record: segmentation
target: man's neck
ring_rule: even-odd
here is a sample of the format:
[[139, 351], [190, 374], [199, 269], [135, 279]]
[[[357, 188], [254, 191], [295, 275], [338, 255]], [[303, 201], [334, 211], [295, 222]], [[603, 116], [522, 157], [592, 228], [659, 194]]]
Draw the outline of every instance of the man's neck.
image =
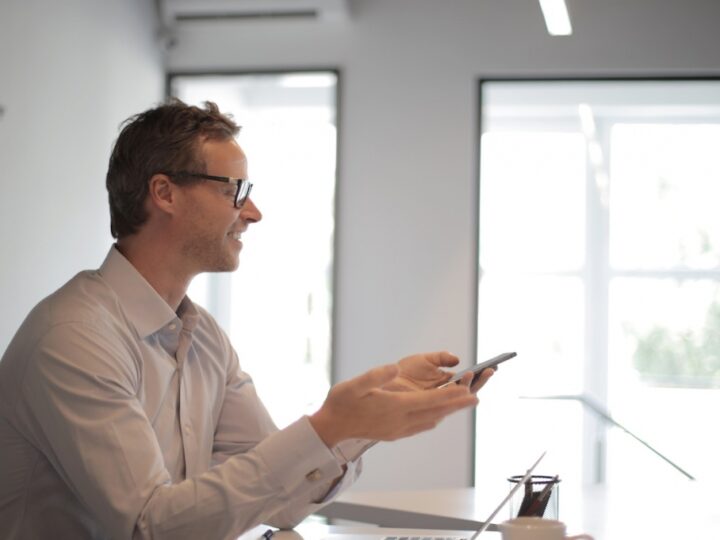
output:
[[119, 239], [116, 246], [120, 252], [171, 307], [173, 311], [177, 310], [185, 295], [188, 287], [194, 275], [183, 270], [183, 265], [171, 251], [156, 243], [145, 242], [136, 236]]

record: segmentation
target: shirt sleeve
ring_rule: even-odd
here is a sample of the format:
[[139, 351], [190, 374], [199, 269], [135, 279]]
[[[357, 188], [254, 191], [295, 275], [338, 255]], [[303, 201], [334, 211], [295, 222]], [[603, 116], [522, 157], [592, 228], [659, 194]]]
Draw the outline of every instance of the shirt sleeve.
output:
[[[278, 431], [267, 410], [257, 395], [251, 377], [240, 369], [237, 357], [232, 350], [227, 383], [223, 405], [214, 438], [213, 463], [223, 463], [233, 456], [242, 454], [254, 448], [264, 439]], [[291, 528], [310, 514], [328, 504], [342, 492], [355, 482], [362, 469], [361, 463], [353, 463], [359, 456], [358, 452], [355, 456], [356, 447], [351, 444], [347, 448], [346, 452], [354, 458], [349, 460], [335, 448], [331, 452], [341, 473], [331, 477], [321, 477], [316, 473], [310, 471], [309, 475], [315, 479], [316, 485], [304, 494], [290, 501], [279, 511], [264, 522], [280, 528]], [[314, 431], [306, 417], [299, 421], [305, 424], [319, 444], [328, 450]], [[342, 475], [341, 479], [336, 482], [337, 478]]]
[[[141, 539], [230, 538], [283, 512], [296, 518], [312, 507], [301, 501], [310, 501], [323, 483], [328, 483], [342, 474], [342, 468], [333, 454], [321, 441], [305, 417], [284, 429], [266, 431], [267, 425], [261, 425], [254, 445], [241, 453], [235, 453], [203, 474], [172, 484], [150, 422], [138, 398], [141, 370], [134, 363], [127, 349], [138, 345], [114, 340], [105, 332], [83, 325], [65, 324], [53, 328], [40, 340], [28, 359], [16, 410], [29, 440], [41, 450], [67, 485], [108, 534], [117, 539]], [[231, 437], [224, 431], [219, 439], [229, 445]], [[232, 397], [226, 406], [232, 407]]]

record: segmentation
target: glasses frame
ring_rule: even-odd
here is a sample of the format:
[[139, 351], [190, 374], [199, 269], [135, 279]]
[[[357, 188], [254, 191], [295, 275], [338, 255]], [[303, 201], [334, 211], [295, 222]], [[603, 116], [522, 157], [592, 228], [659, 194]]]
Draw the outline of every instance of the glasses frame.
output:
[[238, 209], [242, 208], [249, 197], [253, 186], [253, 184], [246, 179], [220, 176], [197, 173], [186, 172], [171, 173], [163, 173], [170, 177], [189, 177], [221, 182], [232, 184], [237, 187], [234, 199], [234, 206]]

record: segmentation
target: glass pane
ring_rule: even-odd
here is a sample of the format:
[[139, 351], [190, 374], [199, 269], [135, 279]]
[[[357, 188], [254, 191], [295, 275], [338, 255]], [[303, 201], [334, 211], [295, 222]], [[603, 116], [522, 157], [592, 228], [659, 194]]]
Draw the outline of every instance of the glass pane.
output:
[[[610, 348], [608, 405], [617, 420], [697, 478], [720, 477], [716, 463], [720, 450], [720, 440], [704, 419], [720, 408], [720, 287], [716, 281], [626, 278], [612, 280], [610, 291]], [[608, 441], [608, 481], [621, 479], [625, 476], [663, 478], [682, 477], [680, 473], [623, 433], [615, 430]]]
[[[512, 474], [532, 461], [543, 450], [550, 450], [543, 470], [579, 481], [581, 477], [582, 412], [577, 402], [528, 399], [520, 398], [580, 393], [583, 385], [584, 331], [584, 293], [581, 279], [572, 277], [524, 276], [514, 278], [488, 273], [481, 282], [478, 334], [480, 361], [500, 352], [516, 350], [519, 356], [500, 366], [496, 379], [482, 391], [480, 408], [477, 415], [476, 480], [478, 485], [497, 480], [491, 477]], [[503, 433], [502, 444], [488, 444], [484, 437], [489, 433]]]
[[717, 202], [720, 198], [720, 162], [717, 158], [717, 143], [720, 139], [720, 125], [683, 124], [616, 124], [611, 131], [611, 195], [610, 216], [611, 238], [611, 263], [614, 267], [640, 269], [684, 267], [703, 269], [720, 267], [720, 214], [717, 210]]
[[635, 388], [639, 385], [705, 387], [720, 386], [720, 284], [711, 280], [692, 280], [625, 278], [616, 278], [611, 282], [610, 297], [610, 335], [611, 353], [609, 368], [613, 388], [625, 395], [628, 388]]
[[[286, 117], [282, 128], [253, 133], [254, 141], [248, 148], [256, 148], [252, 170], [272, 184], [270, 193], [258, 195], [257, 201], [264, 215], [263, 221], [252, 228], [240, 268], [234, 275], [231, 318], [243, 366], [252, 374], [264, 399], [269, 402], [276, 422], [285, 425], [320, 406], [329, 388], [330, 326], [331, 309], [334, 177], [335, 165], [335, 127], [325, 123], [310, 124], [305, 118], [292, 125]], [[284, 376], [277, 377], [279, 368]]]
[[[531, 395], [559, 393], [577, 393], [581, 391], [583, 366], [584, 306], [582, 281], [578, 278], [546, 276], [520, 276], [513, 278], [488, 273], [481, 282], [480, 293], [478, 333], [479, 361], [501, 352], [518, 351], [518, 357], [502, 365], [503, 376], [494, 381], [494, 385], [506, 385], [519, 395]], [[510, 374], [517, 375], [517, 380], [511, 379]]]
[[585, 212], [586, 145], [583, 136], [577, 133], [519, 132], [491, 132], [483, 135], [480, 203], [480, 258], [483, 269], [577, 270], [584, 264]]
[[[720, 332], [720, 215], [715, 208], [720, 197], [720, 164], [716, 149], [720, 134], [720, 96], [718, 80], [558, 80], [550, 81], [482, 81], [479, 259], [483, 277], [480, 288], [478, 339], [481, 358], [497, 350], [517, 348], [521, 354], [487, 390], [487, 396], [499, 391], [570, 394], [583, 393], [609, 408], [618, 420], [699, 477], [717, 469], [712, 460], [720, 449], [706, 423], [695, 421], [718, 408]], [[537, 407], [556, 407], [550, 418], [561, 422], [562, 432], [577, 432], [583, 424], [582, 467], [585, 482], [603, 482], [603, 468], [611, 480], [624, 481], [633, 474], [683, 476], [620, 430], [597, 430], [594, 416], [559, 411], [572, 404], [537, 402]], [[479, 414], [476, 467], [479, 472], [492, 449], [483, 448], [482, 436], [489, 420], [506, 435], [508, 426], [539, 431], [540, 410], [510, 399], [492, 410], [499, 418]], [[578, 364], [557, 366], [551, 374], [530, 371], [505, 382], [524, 356], [551, 357], [553, 339], [561, 343], [563, 359], [570, 342]], [[587, 303], [565, 301], [573, 288], [537, 282], [538, 293], [522, 283], [530, 273], [549, 278], [578, 277], [577, 296]], [[560, 319], [571, 331], [552, 325]], [[515, 445], [523, 447], [521, 436], [515, 437]], [[589, 372], [576, 371], [585, 363]], [[492, 459], [504, 459], [501, 450]]]
[[[515, 396], [502, 395], [500, 390], [493, 387], [497, 381], [493, 381], [487, 388], [483, 388], [477, 413], [475, 457], [475, 485], [489, 493], [500, 494], [507, 484], [506, 477], [517, 474], [524, 474], [527, 467], [543, 452], [548, 452], [535, 473], [551, 476], [558, 474], [567, 486], [580, 483], [582, 476], [582, 431], [583, 411], [580, 404], [574, 401], [549, 401], [519, 399]], [[487, 500], [487, 508], [492, 508], [499, 500]], [[561, 488], [560, 511], [562, 517], [563, 495]], [[504, 508], [501, 516], [504, 520], [509, 509]]]
[[208, 274], [201, 274], [195, 277], [188, 288], [187, 293], [188, 297], [192, 299], [194, 303], [199, 305], [210, 311], [211, 307], [209, 299], [209, 293]]
[[248, 156], [249, 175], [254, 184], [252, 198], [263, 214], [263, 220], [246, 232], [239, 270], [228, 279], [211, 275], [212, 285], [199, 290], [209, 290], [211, 311], [224, 322], [244, 369], [252, 375], [258, 392], [277, 424], [282, 427], [318, 407], [329, 389], [330, 373], [335, 176], [336, 166], [336, 74], [329, 72], [218, 76], [187, 76], [173, 78], [174, 94], [188, 102], [216, 101], [222, 111], [231, 113], [242, 128], [238, 140]]

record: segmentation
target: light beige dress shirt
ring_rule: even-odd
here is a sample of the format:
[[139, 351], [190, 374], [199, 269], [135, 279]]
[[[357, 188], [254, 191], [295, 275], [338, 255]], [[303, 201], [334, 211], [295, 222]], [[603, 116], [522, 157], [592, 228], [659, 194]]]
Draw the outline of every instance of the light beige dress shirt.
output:
[[0, 361], [0, 538], [127, 539], [131, 538], [214, 539], [232, 538], [261, 522], [289, 528], [322, 505], [311, 503], [325, 497], [333, 480], [343, 474], [343, 464], [349, 467], [340, 484], [324, 502], [353, 482], [359, 472], [359, 440], [331, 452], [321, 441], [305, 416], [279, 432], [256, 394], [251, 378], [243, 372], [228, 338], [208, 313], [185, 297], [176, 314], [115, 247], [111, 249], [100, 270], [82, 272], [42, 302], [28, 316]]

